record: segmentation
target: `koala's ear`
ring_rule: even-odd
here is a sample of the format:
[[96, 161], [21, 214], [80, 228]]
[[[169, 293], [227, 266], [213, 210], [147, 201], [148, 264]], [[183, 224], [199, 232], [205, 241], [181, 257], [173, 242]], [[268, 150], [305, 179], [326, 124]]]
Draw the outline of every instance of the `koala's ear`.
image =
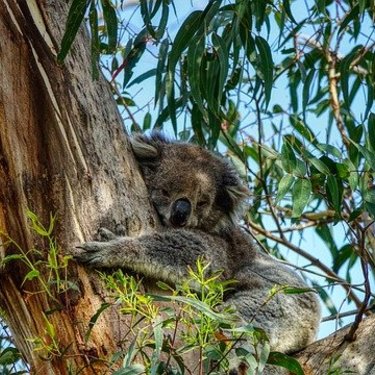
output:
[[148, 175], [153, 174], [159, 165], [162, 158], [163, 148], [170, 143], [165, 137], [162, 133], [155, 131], [148, 135], [135, 135], [130, 138], [131, 143], [134, 154], [144, 173], [145, 178]]
[[244, 208], [246, 199], [249, 197], [250, 193], [247, 187], [243, 183], [241, 179], [236, 172], [232, 167], [227, 165], [224, 173], [223, 174], [223, 182], [221, 192], [219, 192], [217, 202], [228, 215], [231, 219], [234, 222], [241, 213], [242, 215]]
[[138, 161], [142, 163], [142, 161], [151, 161], [157, 159], [159, 155], [159, 151], [157, 146], [153, 143], [151, 139], [141, 136], [137, 136], [130, 139], [132, 148], [135, 156]]
[[238, 180], [238, 184], [234, 185], [230, 185], [226, 186], [226, 191], [230, 200], [233, 213], [238, 213], [241, 209], [245, 200], [249, 197], [250, 193], [249, 189], [245, 186], [239, 181]]
[[239, 184], [234, 185], [230, 185], [226, 187], [226, 192], [227, 190], [228, 195], [232, 202], [234, 207], [236, 207], [240, 205], [249, 197], [250, 193], [250, 192], [246, 186], [244, 186], [240, 181]]

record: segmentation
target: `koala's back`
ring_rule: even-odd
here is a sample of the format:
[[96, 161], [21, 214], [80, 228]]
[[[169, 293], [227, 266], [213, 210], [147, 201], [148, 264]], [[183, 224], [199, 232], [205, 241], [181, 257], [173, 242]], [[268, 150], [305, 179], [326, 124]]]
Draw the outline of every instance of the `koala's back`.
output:
[[316, 335], [320, 320], [320, 305], [316, 294], [308, 289], [307, 285], [296, 272], [276, 259], [265, 253], [253, 245], [252, 240], [248, 234], [237, 228], [227, 235], [229, 242], [236, 245], [228, 247], [233, 250], [231, 265], [233, 278], [239, 282], [233, 294], [231, 294], [225, 302], [234, 305], [244, 321], [251, 322], [265, 330], [269, 337], [272, 350], [283, 352], [294, 352], [304, 347], [313, 341]]

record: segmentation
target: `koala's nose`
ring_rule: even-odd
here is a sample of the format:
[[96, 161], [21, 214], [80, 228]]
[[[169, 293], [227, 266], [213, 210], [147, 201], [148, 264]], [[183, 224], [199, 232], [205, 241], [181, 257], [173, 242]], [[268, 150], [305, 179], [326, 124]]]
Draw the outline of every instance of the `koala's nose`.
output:
[[182, 227], [186, 225], [188, 219], [191, 212], [191, 204], [188, 199], [183, 198], [179, 199], [173, 203], [171, 211], [170, 221], [173, 226], [178, 227]]

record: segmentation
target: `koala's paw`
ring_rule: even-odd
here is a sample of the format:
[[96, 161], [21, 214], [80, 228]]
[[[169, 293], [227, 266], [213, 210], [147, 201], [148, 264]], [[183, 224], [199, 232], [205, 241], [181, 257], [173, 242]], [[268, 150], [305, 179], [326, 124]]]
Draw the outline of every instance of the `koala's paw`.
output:
[[116, 239], [118, 236], [114, 233], [106, 228], [102, 227], [98, 229], [96, 236], [97, 241], [102, 242], [107, 242]]
[[108, 246], [108, 242], [87, 242], [77, 246], [77, 250], [74, 255], [75, 260], [81, 263], [83, 263], [93, 267], [104, 267], [108, 266], [107, 262], [110, 256], [111, 251], [111, 247]]

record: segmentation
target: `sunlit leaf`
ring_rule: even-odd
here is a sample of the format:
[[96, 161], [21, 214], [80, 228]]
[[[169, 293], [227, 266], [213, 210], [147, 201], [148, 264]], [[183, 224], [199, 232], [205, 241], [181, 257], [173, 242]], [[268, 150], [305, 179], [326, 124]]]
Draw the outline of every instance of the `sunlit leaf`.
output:
[[330, 174], [331, 173], [329, 168], [327, 167], [323, 161], [316, 158], [311, 158], [307, 160], [320, 172], [326, 175]]
[[293, 203], [292, 214], [292, 218], [296, 218], [300, 217], [303, 211], [309, 200], [312, 189], [312, 186], [310, 180], [306, 179], [299, 178], [295, 183], [292, 191]]
[[285, 354], [278, 352], [271, 352], [268, 358], [267, 363], [273, 365], [282, 367], [288, 369], [291, 374], [298, 375], [304, 375], [304, 373], [301, 366], [297, 360]]
[[284, 197], [290, 190], [292, 186], [295, 179], [291, 174], [285, 174], [281, 179], [279, 183], [278, 188], [276, 199], [276, 203], [281, 201]]

